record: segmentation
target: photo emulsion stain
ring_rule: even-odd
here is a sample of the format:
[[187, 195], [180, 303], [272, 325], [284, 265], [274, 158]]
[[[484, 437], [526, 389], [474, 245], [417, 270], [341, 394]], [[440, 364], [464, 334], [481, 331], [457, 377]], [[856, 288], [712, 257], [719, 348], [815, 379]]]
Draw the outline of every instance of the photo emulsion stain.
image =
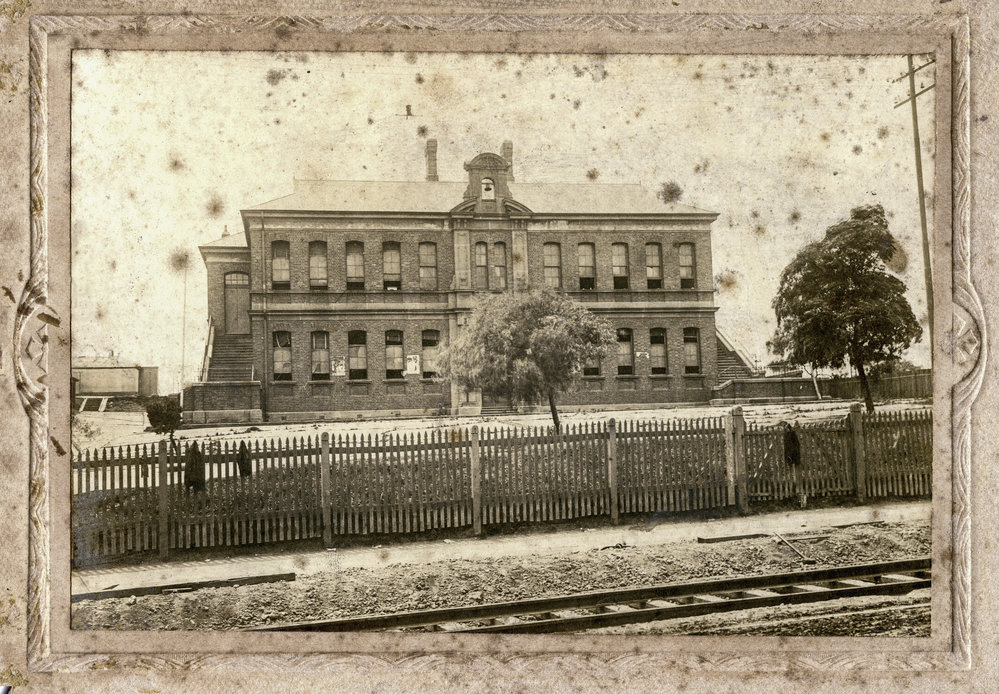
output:
[[454, 632], [929, 637], [932, 452], [932, 273], [935, 130], [933, 55], [864, 56], [177, 52], [76, 50], [72, 58], [72, 625], [74, 629]]

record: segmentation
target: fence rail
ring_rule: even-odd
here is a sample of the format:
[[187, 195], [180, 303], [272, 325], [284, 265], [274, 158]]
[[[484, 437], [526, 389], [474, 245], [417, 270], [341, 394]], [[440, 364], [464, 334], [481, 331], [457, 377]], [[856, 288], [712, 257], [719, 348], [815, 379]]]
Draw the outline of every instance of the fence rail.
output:
[[134, 446], [87, 451], [72, 460], [74, 562], [78, 566], [100, 563], [132, 554], [155, 552], [162, 557], [176, 549], [245, 545], [320, 538], [329, 545], [334, 536], [415, 533], [441, 529], [471, 528], [478, 534], [483, 526], [607, 516], [616, 521], [621, 514], [697, 511], [736, 505], [745, 513], [751, 502], [790, 499], [798, 495], [875, 497], [928, 495], [931, 489], [932, 417], [929, 411], [864, 415], [855, 404], [847, 417], [797, 427], [802, 463], [788, 466], [782, 427], [746, 424], [738, 406], [725, 417], [694, 420], [605, 422], [569, 425], [561, 433], [548, 428], [465, 428], [408, 434], [329, 436], [250, 442], [215, 441]]

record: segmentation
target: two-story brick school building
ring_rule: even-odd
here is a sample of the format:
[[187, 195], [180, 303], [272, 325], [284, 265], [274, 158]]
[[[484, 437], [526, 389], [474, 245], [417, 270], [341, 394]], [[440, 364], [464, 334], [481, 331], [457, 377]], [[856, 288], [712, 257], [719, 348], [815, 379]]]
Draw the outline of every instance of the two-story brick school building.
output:
[[201, 380], [184, 390], [186, 422], [322, 420], [375, 414], [478, 413], [483, 405], [479, 393], [464, 391], [437, 378], [437, 353], [462, 328], [478, 294], [524, 290], [544, 284], [555, 287], [607, 319], [617, 330], [618, 350], [601, 364], [590, 364], [561, 402], [567, 408], [706, 401], [718, 377], [719, 351], [733, 359], [715, 329], [710, 227], [717, 214], [662, 200], [640, 185], [598, 184], [533, 184], [514, 181], [512, 143], [503, 143], [502, 156], [484, 152], [465, 164], [466, 181], [438, 181], [435, 140], [426, 146], [427, 180], [415, 182], [296, 180], [292, 194], [241, 211], [244, 230], [200, 247], [207, 268], [210, 326]]

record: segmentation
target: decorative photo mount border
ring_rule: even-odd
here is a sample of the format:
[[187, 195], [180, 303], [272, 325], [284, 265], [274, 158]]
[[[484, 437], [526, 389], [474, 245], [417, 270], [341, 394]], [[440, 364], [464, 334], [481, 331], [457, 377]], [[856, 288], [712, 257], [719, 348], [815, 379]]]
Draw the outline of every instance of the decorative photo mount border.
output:
[[[426, 669], [454, 667], [483, 677], [499, 677], [512, 666], [523, 676], [556, 668], [621, 678], [643, 669], [660, 672], [668, 666], [689, 671], [757, 671], [869, 669], [880, 670], [963, 669], [971, 666], [971, 406], [983, 381], [986, 356], [983, 308], [971, 280], [969, 29], [966, 17], [796, 15], [456, 14], [448, 15], [346, 15], [323, 17], [249, 17], [180, 15], [110, 16], [33, 16], [29, 25], [31, 273], [18, 305], [13, 338], [16, 385], [30, 423], [28, 662], [35, 671], [78, 671], [107, 667], [217, 669], [308, 669], [329, 672], [342, 667]], [[54, 404], [67, 405], [69, 337], [69, 278], [53, 260], [53, 243], [68, 245], [68, 213], [53, 223], [56, 195], [68, 196], [69, 172], [55, 169], [57, 151], [50, 152], [53, 108], [68, 109], [67, 80], [55, 84], [51, 77], [69, 66], [51, 64], [52, 41], [65, 39], [90, 48], [109, 42], [122, 48], [160, 47], [174, 40], [216, 51], [256, 39], [264, 49], [299, 50], [321, 37], [334, 50], [448, 50], [461, 36], [476, 35], [481, 51], [530, 49], [532, 37], [574, 37], [582, 39], [564, 52], [637, 52], [650, 43], [692, 35], [720, 42], [731, 53], [750, 31], [756, 52], [775, 52], [782, 41], [808, 39], [815, 48], [813, 52], [835, 52], [844, 36], [922, 40], [948, 50], [950, 90], [937, 98], [949, 97], [949, 142], [938, 141], [938, 151], [950, 146], [950, 168], [936, 175], [950, 197], [949, 215], [937, 229], [951, 228], [949, 268], [937, 263], [936, 283], [935, 408], [935, 456], [945, 450], [953, 457], [950, 471], [934, 471], [934, 483], [948, 481], [947, 494], [934, 494], [935, 517], [942, 497], [950, 498], [949, 576], [936, 565], [933, 572], [950, 586], [947, 648], [879, 651], [859, 646], [809, 651], [796, 639], [793, 649], [750, 650], [748, 637], [688, 638], [693, 647], [682, 650], [607, 649], [607, 637], [551, 636], [545, 647], [516, 650], [526, 642], [516, 637], [490, 637], [474, 650], [450, 636], [382, 648], [362, 636], [320, 640], [316, 635], [207, 633], [211, 654], [175, 650], [123, 653], [64, 647], [55, 639], [62, 618], [68, 630], [68, 597], [52, 588], [68, 588], [68, 552], [58, 547], [56, 529], [69, 522], [68, 504], [53, 504], [55, 462], [67, 455], [69, 428]], [[237, 640], [243, 636], [257, 640], [267, 652], [247, 652]], [[102, 632], [91, 632], [89, 643], [114, 642]], [[291, 635], [300, 637], [296, 648], [278, 654]], [[943, 449], [936, 439], [943, 431], [949, 435]], [[948, 245], [938, 233], [937, 251]], [[934, 558], [940, 549], [935, 526]], [[938, 420], [950, 416], [949, 427]]]

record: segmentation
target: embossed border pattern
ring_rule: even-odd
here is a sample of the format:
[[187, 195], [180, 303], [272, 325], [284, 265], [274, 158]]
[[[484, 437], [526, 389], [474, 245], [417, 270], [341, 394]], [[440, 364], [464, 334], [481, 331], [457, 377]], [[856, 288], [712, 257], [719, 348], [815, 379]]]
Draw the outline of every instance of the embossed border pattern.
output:
[[[793, 668], [826, 670], [857, 669], [962, 669], [970, 666], [971, 612], [971, 407], [983, 380], [985, 361], [985, 328], [983, 309], [970, 277], [970, 202], [969, 29], [966, 17], [777, 15], [673, 15], [591, 14], [541, 15], [459, 14], [455, 15], [350, 15], [319, 17], [113, 16], [33, 16], [29, 38], [30, 126], [30, 275], [18, 305], [13, 338], [16, 387], [30, 422], [29, 563], [27, 656], [33, 671], [80, 671], [103, 665], [140, 668], [261, 669], [308, 669], [328, 673], [344, 666], [412, 670], [452, 666], [473, 669], [480, 678], [499, 677], [513, 665], [521, 676], [563, 669], [621, 678], [636, 667], [679, 667], [691, 671], [716, 670], [778, 671]], [[491, 32], [651, 32], [668, 33], [751, 29], [812, 35], [836, 32], [918, 32], [950, 37], [952, 46], [953, 246], [953, 324], [943, 348], [963, 376], [953, 389], [952, 531], [953, 535], [952, 650], [927, 652], [731, 653], [710, 652], [661, 654], [557, 653], [525, 654], [307, 654], [228, 655], [180, 654], [162, 656], [52, 653], [50, 636], [49, 471], [48, 433], [47, 328], [60, 320], [47, 303], [48, 276], [47, 99], [47, 40], [55, 32], [128, 31], [168, 35], [187, 33], [227, 34], [274, 31], [282, 27], [296, 31], [375, 32], [380, 31]]]

